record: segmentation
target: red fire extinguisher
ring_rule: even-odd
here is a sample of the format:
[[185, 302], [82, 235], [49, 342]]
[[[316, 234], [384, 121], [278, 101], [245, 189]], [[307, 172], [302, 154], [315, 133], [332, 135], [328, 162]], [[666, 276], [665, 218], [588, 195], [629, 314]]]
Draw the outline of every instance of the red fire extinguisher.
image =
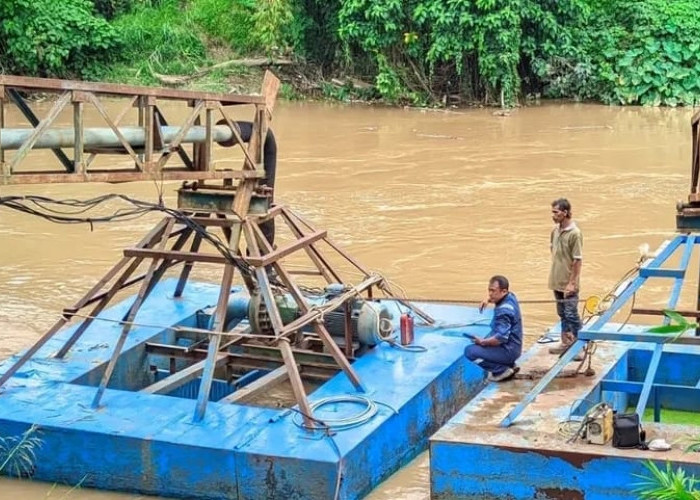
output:
[[400, 320], [400, 341], [401, 345], [408, 345], [413, 343], [414, 337], [414, 319], [410, 312], [401, 314]]

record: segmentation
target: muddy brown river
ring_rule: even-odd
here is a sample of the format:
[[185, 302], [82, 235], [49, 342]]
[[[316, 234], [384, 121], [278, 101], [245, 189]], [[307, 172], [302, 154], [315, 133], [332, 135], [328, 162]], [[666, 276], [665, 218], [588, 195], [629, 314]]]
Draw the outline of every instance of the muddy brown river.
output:
[[[504, 273], [522, 302], [527, 342], [532, 343], [555, 319], [554, 305], [540, 302], [551, 298], [546, 286], [549, 261], [550, 201], [563, 195], [571, 200], [575, 218], [585, 234], [582, 296], [605, 293], [638, 259], [638, 246], [647, 242], [654, 248], [674, 234], [675, 201], [688, 196], [690, 169], [690, 109], [622, 108], [570, 103], [550, 103], [518, 109], [504, 117], [490, 109], [460, 110], [449, 112], [306, 103], [279, 103], [272, 124], [279, 147], [277, 198], [323, 228], [365, 266], [379, 271], [401, 286], [410, 297], [473, 300], [482, 299], [489, 276]], [[95, 226], [55, 224], [0, 207], [0, 359], [31, 345], [57, 318], [60, 310], [78, 300], [121, 255], [122, 249], [138, 241], [158, 217]], [[39, 194], [56, 198], [87, 198], [116, 191], [155, 202], [158, 193], [153, 182], [115, 185], [57, 185], [0, 187], [0, 194]], [[44, 483], [0, 479], [0, 499], [34, 499], [111, 500], [150, 497], [65, 488]], [[404, 499], [421, 500], [429, 497], [428, 459], [425, 453], [369, 494], [372, 500]], [[663, 290], [652, 288], [644, 298], [646, 306], [663, 306]], [[174, 205], [176, 183], [165, 183], [166, 202]], [[678, 307], [693, 306], [693, 291], [684, 295]], [[31, 160], [39, 164], [50, 157], [41, 152]], [[238, 168], [238, 158], [219, 157]], [[10, 124], [19, 117], [10, 113]]]

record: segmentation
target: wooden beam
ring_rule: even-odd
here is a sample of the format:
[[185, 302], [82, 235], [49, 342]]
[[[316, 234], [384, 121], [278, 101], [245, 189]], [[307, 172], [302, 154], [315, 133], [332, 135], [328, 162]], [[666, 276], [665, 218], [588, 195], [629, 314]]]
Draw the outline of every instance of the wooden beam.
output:
[[251, 399], [263, 392], [282, 382], [288, 378], [288, 370], [286, 366], [281, 366], [276, 369], [269, 372], [265, 375], [261, 377], [231, 394], [219, 400], [218, 403], [239, 403], [247, 399]]
[[190, 91], [126, 85], [64, 80], [0, 75], [0, 84], [12, 88], [31, 90], [50, 90], [59, 91], [68, 90], [92, 92], [120, 96], [151, 96], [161, 98], [177, 100], [189, 100], [202, 99], [220, 101], [223, 105], [246, 104], [261, 104], [266, 103], [268, 99], [264, 96], [243, 95]]
[[307, 235], [284, 247], [270, 252], [260, 257], [249, 257], [248, 259], [249, 263], [257, 267], [265, 267], [291, 254], [300, 249], [305, 248], [314, 242], [326, 237], [327, 231], [323, 230]]
[[[221, 335], [212, 335], [209, 341], [207, 356], [202, 376], [193, 420], [198, 423], [204, 418], [207, 402], [208, 402], [215, 369], [215, 364], [221, 344]], [[223, 330], [228, 302], [230, 295], [232, 282], [234, 274], [234, 268], [232, 264], [226, 264], [224, 268], [216, 309], [214, 315], [212, 331], [220, 334]]]
[[[364, 391], [361, 381], [349, 362], [333, 339], [331, 335], [325, 327], [322, 320], [318, 319], [314, 323], [315, 330], [323, 342], [326, 348], [346, 374], [355, 387], [359, 390]], [[301, 291], [288, 274], [284, 268], [279, 262], [275, 262], [274, 266], [283, 282], [294, 298], [303, 314], [302, 318], [309, 315], [309, 308]], [[252, 224], [247, 224], [245, 229], [254, 231], [252, 237], [257, 238], [258, 242], [265, 250], [270, 251], [271, 248], [269, 243], [262, 233], [259, 227]], [[347, 302], [352, 297], [347, 297], [344, 303], [347, 307]]]
[[[150, 394], [166, 394], [172, 391], [190, 381], [200, 376], [205, 366], [207, 360], [204, 359], [157, 382], [144, 388], [139, 392]], [[227, 362], [228, 356], [224, 353], [219, 353], [216, 358], [215, 365], [217, 368]]]
[[[226, 264], [229, 260], [222, 255], [210, 254], [206, 254], [194, 252], [157, 250], [153, 249], [127, 248], [124, 252], [125, 257], [134, 257], [159, 259], [164, 258], [187, 262], [199, 262], [221, 264]], [[236, 260], [243, 260], [241, 259], [233, 259]]]
[[[665, 313], [663, 309], [653, 309], [637, 308], [633, 308], [631, 312], [633, 314], [647, 315], [660, 316], [665, 316]], [[700, 318], [700, 311], [695, 311], [679, 310], [674, 312], [680, 315], [685, 317], [689, 317]]]
[[[8, 185], [31, 184], [65, 183], [103, 182], [153, 181], [153, 174], [134, 170], [115, 170], [105, 171], [89, 171], [82, 173], [68, 173], [54, 172], [50, 173], [30, 172], [13, 172], [9, 178], [1, 179], [2, 183]], [[256, 171], [225, 171], [221, 170], [201, 172], [197, 171], [191, 171], [185, 168], [168, 168], [158, 172], [158, 180], [188, 180], [245, 179], [263, 177], [265, 173]]]

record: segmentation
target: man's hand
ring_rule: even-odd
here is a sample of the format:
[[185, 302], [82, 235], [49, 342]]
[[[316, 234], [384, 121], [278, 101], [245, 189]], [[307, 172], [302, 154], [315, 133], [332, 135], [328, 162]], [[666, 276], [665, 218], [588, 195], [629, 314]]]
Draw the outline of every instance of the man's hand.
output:
[[575, 294], [577, 290], [576, 285], [572, 283], [568, 283], [564, 291], [564, 297], [568, 297]]
[[483, 345], [483, 339], [480, 337], [474, 337], [473, 340], [474, 344], [481, 346]]
[[489, 303], [489, 299], [487, 298], [483, 300], [482, 300], [479, 306], [479, 312], [482, 313], [483, 313], [483, 311], [487, 306]]

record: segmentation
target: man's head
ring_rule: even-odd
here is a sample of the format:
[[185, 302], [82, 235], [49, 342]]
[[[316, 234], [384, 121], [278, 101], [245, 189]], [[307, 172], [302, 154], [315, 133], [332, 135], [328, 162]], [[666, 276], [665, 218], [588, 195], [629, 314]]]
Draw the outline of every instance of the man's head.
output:
[[493, 303], [497, 303], [507, 295], [509, 291], [509, 284], [508, 279], [500, 275], [496, 275], [489, 280], [488, 293], [489, 298], [489, 302]]
[[567, 220], [571, 218], [571, 204], [566, 198], [560, 198], [552, 202], [551, 206], [552, 220], [557, 224], [561, 224]]

